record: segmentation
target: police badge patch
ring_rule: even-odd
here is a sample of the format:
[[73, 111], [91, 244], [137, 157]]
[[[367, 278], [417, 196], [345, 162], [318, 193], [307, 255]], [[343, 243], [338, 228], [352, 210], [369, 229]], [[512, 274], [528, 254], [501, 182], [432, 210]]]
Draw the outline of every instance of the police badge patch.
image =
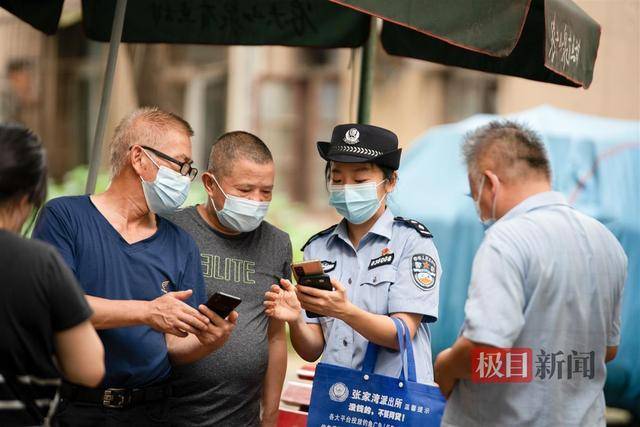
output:
[[421, 289], [426, 291], [431, 289], [435, 286], [437, 274], [437, 269], [436, 262], [429, 256], [425, 254], [415, 254], [412, 258], [412, 274], [415, 284]]
[[322, 260], [321, 263], [324, 273], [327, 273], [332, 271], [335, 269], [337, 262], [335, 261]]

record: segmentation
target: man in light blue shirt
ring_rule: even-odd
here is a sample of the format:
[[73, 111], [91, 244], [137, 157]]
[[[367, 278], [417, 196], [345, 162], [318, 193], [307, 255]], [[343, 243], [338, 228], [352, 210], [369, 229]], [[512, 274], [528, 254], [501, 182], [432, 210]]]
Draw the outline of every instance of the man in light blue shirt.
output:
[[[458, 340], [438, 356], [435, 366], [436, 381], [448, 399], [442, 426], [605, 426], [605, 404], [603, 390], [606, 374], [606, 362], [614, 358], [619, 344], [621, 298], [626, 277], [627, 259], [618, 241], [602, 224], [570, 207], [562, 194], [551, 191], [550, 167], [544, 146], [536, 134], [514, 122], [493, 122], [468, 135], [463, 150], [468, 169], [470, 188], [481, 220], [488, 229], [474, 260], [463, 325]], [[532, 349], [524, 359], [517, 349]]]

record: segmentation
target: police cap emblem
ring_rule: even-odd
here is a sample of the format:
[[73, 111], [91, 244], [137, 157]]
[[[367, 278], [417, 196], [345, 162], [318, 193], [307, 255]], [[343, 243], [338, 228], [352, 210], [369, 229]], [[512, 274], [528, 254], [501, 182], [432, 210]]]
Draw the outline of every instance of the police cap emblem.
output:
[[360, 137], [359, 131], [355, 128], [350, 128], [346, 133], [344, 138], [343, 141], [348, 144], [351, 145], [359, 143], [359, 135]]

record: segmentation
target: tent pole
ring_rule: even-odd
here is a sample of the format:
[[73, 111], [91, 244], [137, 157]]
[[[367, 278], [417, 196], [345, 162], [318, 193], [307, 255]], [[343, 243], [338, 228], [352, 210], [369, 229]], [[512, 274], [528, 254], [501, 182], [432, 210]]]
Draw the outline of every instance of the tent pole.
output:
[[95, 191], [97, 176], [100, 166], [101, 161], [102, 143], [107, 121], [115, 71], [119, 47], [122, 36], [127, 0], [117, 0], [112, 28], [108, 56], [103, 86], [99, 113], [92, 147], [89, 171], [85, 191], [86, 194], [91, 194]]
[[357, 117], [358, 123], [367, 124], [370, 122], [371, 102], [373, 83], [373, 73], [377, 35], [377, 18], [371, 17], [370, 31], [368, 39], [362, 49], [360, 73], [358, 108], [358, 113]]

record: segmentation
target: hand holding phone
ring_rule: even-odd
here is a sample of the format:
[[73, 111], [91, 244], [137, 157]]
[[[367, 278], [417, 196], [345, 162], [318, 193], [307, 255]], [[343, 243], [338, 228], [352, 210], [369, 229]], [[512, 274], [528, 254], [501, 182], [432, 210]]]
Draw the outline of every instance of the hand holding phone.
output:
[[[291, 264], [294, 276], [299, 285], [311, 287], [317, 289], [328, 291], [333, 291], [333, 287], [330, 281], [330, 277], [326, 274], [324, 272], [321, 262], [318, 260], [311, 260], [303, 262]], [[313, 318], [322, 317], [322, 315], [306, 310], [307, 317]]]
[[240, 298], [221, 292], [215, 292], [209, 299], [206, 304], [208, 308], [220, 316], [221, 318], [226, 319], [231, 313], [242, 301]]

